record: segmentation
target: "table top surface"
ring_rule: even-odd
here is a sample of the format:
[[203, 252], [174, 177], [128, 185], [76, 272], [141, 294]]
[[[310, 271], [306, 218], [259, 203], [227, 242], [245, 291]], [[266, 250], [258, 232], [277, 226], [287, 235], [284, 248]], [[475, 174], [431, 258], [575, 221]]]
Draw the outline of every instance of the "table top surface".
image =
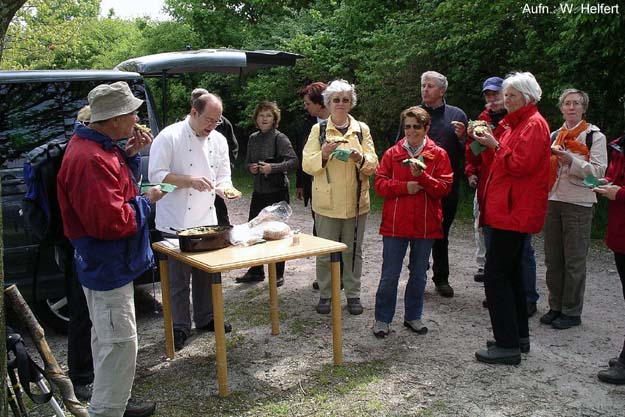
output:
[[306, 234], [300, 233], [300, 243], [293, 246], [291, 237], [246, 247], [232, 246], [214, 251], [200, 252], [180, 252], [177, 239], [170, 239], [154, 243], [152, 246], [155, 251], [179, 260], [192, 266], [210, 273], [222, 272], [230, 270], [285, 261], [304, 257], [322, 255], [346, 250], [347, 246], [343, 243], [333, 241]]

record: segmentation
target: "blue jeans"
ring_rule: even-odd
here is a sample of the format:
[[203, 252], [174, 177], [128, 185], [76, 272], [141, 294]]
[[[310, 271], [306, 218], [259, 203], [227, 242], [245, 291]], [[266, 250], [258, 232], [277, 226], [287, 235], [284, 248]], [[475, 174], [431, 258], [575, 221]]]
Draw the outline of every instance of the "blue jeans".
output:
[[404, 257], [410, 244], [409, 276], [404, 295], [405, 312], [404, 316], [405, 320], [414, 320], [421, 319], [423, 308], [424, 292], [427, 279], [426, 271], [433, 243], [433, 239], [408, 239], [388, 237], [383, 237], [383, 263], [379, 286], [376, 294], [375, 315], [376, 322], [392, 323], [396, 306], [398, 282], [400, 277]]
[[[521, 266], [521, 271], [527, 303], [535, 303], [538, 301], [539, 297], [536, 286], [536, 263], [534, 250], [532, 246], [532, 234], [527, 234], [523, 242]], [[483, 228], [485, 244], [487, 251], [490, 245], [491, 238], [490, 236], [491, 230], [490, 226], [485, 225]]]

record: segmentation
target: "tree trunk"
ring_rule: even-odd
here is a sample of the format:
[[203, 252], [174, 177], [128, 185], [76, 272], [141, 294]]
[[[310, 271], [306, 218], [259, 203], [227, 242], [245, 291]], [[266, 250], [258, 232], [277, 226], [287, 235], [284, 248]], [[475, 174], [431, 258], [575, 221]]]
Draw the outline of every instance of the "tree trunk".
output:
[[[0, 3], [0, 63], [2, 59], [2, 55], [4, 48], [4, 41], [5, 35], [9, 25], [15, 14], [19, 9], [27, 0], [2, 0]], [[3, 399], [7, 396], [3, 395]], [[2, 281], [3, 283], [3, 276]]]
[[15, 285], [12, 285], [4, 290], [7, 298], [20, 321], [28, 332], [44, 363], [44, 373], [47, 379], [56, 385], [59, 389], [63, 398], [63, 402], [72, 415], [80, 417], [89, 417], [87, 410], [76, 398], [71, 381], [62, 371], [51, 351], [49, 346], [45, 338], [44, 330], [39, 324], [26, 302]]

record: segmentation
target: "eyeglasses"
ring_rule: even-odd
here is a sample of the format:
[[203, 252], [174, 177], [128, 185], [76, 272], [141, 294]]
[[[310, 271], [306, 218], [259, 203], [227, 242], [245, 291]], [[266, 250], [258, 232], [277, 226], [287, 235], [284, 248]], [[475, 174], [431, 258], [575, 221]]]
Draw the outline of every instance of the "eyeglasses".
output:
[[342, 102], [342, 103], [346, 104], [351, 102], [351, 99], [346, 97], [341, 98], [339, 97], [336, 97], [332, 98], [332, 100], [333, 103], [338, 103]]
[[209, 125], [219, 126], [220, 125], [223, 123], [223, 119], [221, 117], [217, 120], [210, 118], [204, 118], [204, 119], [208, 124]]
[[423, 128], [423, 125], [419, 124], [405, 124], [404, 126], [404, 130], [411, 129], [419, 130]]

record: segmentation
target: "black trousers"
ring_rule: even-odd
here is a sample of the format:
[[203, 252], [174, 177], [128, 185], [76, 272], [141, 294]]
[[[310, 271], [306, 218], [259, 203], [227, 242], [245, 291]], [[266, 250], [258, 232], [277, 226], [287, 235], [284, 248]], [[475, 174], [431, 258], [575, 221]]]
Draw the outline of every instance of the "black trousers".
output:
[[525, 294], [521, 270], [523, 246], [526, 234], [502, 229], [491, 228], [491, 243], [487, 249], [485, 269], [485, 290], [494, 337], [498, 346], [505, 348], [519, 348], [519, 338], [529, 337], [528, 323]]
[[224, 201], [220, 196], [216, 195], [214, 204], [216, 212], [217, 217], [218, 225], [230, 225], [227, 206]]
[[[624, 301], [625, 299], [625, 253], [620, 253], [614, 252], [614, 256], [615, 262], [617, 269], [621, 282], [623, 293]], [[625, 340], [624, 342], [623, 349], [620, 355], [620, 362], [625, 364]]]
[[[250, 207], [248, 221], [254, 218], [266, 207], [278, 202], [283, 201], [290, 202], [288, 189], [282, 191], [271, 193], [261, 193], [253, 192]], [[284, 276], [285, 262], [277, 262], [276, 267], [277, 277], [279, 278]], [[264, 270], [262, 265], [250, 268], [248, 272], [258, 275], [264, 275]]]
[[68, 350], [67, 354], [68, 372], [68, 376], [74, 385], [85, 385], [93, 382], [94, 374], [91, 344], [91, 329], [92, 325], [83, 289], [74, 272], [73, 265], [73, 248], [64, 254], [68, 259], [64, 262], [65, 268], [65, 286], [69, 312], [68, 339]]
[[442, 204], [443, 222], [442, 220], [444, 238], [435, 240], [432, 247], [432, 253], [433, 263], [432, 267], [433, 275], [432, 280], [437, 285], [448, 283], [449, 277], [449, 262], [448, 251], [449, 241], [448, 239], [451, 226], [455, 218], [458, 204], [458, 189], [459, 185], [454, 181], [451, 193], [442, 199]]

